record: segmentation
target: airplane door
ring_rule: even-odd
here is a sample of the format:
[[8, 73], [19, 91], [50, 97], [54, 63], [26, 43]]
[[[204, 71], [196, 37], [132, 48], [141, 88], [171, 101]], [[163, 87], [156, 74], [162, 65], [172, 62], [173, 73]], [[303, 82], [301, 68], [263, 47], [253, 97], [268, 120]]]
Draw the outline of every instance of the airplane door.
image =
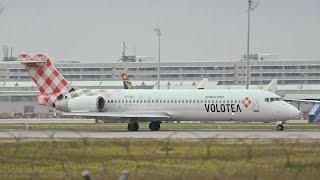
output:
[[258, 99], [254, 99], [253, 102], [253, 108], [254, 112], [259, 112], [259, 100]]

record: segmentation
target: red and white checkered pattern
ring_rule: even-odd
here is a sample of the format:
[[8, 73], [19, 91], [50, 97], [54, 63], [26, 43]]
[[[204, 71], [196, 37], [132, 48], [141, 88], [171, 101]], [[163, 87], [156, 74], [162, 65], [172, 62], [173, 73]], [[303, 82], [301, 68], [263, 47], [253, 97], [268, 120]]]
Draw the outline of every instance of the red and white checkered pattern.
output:
[[41, 94], [48, 95], [53, 94], [57, 96], [61, 94], [69, 92], [72, 88], [70, 85], [64, 78], [57, 70], [53, 65], [51, 60], [47, 55], [43, 54], [35, 54], [31, 60], [31, 56], [27, 54], [22, 54], [18, 56], [22, 60], [30, 60], [36, 62], [45, 62], [44, 65], [40, 65], [35, 63], [26, 63], [25, 66], [26, 69], [29, 74], [41, 93]]
[[31, 56], [29, 54], [23, 53], [21, 54], [17, 57], [21, 60], [31, 60]]
[[252, 102], [249, 97], [246, 97], [243, 101], [242, 99], [242, 103], [245, 107], [246, 109]]
[[35, 98], [35, 103], [39, 105], [47, 106], [52, 107], [54, 102], [55, 102], [56, 98], [57, 97], [55, 97], [51, 95], [52, 96], [45, 95], [41, 95]]

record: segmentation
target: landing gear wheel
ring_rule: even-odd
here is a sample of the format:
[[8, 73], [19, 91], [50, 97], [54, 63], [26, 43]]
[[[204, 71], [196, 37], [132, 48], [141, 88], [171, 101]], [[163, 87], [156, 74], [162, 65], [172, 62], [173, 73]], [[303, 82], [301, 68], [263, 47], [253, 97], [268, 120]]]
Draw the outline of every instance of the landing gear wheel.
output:
[[284, 126], [282, 124], [278, 124], [277, 127], [278, 132], [279, 131], [283, 131], [284, 130]]
[[160, 128], [160, 122], [150, 122], [149, 127], [150, 130], [153, 131], [158, 131]]
[[131, 123], [131, 121], [128, 125], [128, 130], [131, 131], [138, 131], [139, 130], [139, 126], [138, 123], [135, 122]]

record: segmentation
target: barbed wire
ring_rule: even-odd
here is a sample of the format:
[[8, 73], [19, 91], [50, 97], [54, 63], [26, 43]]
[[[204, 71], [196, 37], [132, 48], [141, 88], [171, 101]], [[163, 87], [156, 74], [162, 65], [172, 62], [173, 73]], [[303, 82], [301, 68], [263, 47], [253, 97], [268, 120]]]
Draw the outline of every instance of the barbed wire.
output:
[[[173, 132], [163, 139], [141, 138], [143, 139], [127, 138], [108, 139], [102, 138], [94, 138], [95, 133], [91, 134], [87, 132], [77, 131], [72, 131], [75, 138], [66, 138], [60, 135], [66, 131], [31, 131], [38, 136], [31, 136], [28, 131], [11, 131], [0, 131], [1, 142], [0, 151], [2, 155], [0, 159], [0, 179], [87, 179], [119, 179], [123, 180], [132, 179], [257, 179], [320, 179], [320, 159], [317, 155], [320, 150], [320, 140], [296, 134], [295, 138], [288, 137], [284, 138], [263, 138], [258, 132], [256, 136], [251, 134], [243, 139], [231, 134], [227, 137], [220, 134], [209, 137], [202, 137], [199, 132], [182, 132], [191, 134], [195, 137], [191, 139], [181, 139], [181, 132]], [[139, 134], [134, 132], [127, 132], [133, 136]]]

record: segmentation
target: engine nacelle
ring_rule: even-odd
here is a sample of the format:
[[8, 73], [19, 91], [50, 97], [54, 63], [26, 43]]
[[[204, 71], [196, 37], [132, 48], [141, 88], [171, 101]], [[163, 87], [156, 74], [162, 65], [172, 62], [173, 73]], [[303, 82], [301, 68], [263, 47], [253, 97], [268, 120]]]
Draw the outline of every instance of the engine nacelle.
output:
[[82, 96], [78, 97], [56, 101], [55, 106], [57, 110], [67, 112], [101, 112], [105, 110], [105, 106], [106, 102], [104, 98], [100, 96]]

